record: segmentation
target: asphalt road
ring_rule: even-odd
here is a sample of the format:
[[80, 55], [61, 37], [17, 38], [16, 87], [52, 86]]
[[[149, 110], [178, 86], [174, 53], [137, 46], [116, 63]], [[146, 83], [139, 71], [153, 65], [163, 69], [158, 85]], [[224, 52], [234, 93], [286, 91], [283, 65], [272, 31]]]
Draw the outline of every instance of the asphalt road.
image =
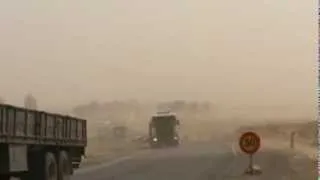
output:
[[316, 179], [315, 163], [305, 156], [278, 150], [262, 150], [255, 155], [254, 159], [256, 164], [260, 166], [263, 173], [259, 176], [250, 177], [243, 175], [243, 173], [248, 164], [248, 157], [238, 152], [230, 143], [197, 143], [199, 144], [185, 145], [177, 148], [173, 148], [153, 150], [147, 150], [138, 154], [122, 158], [116, 161], [107, 163], [100, 165], [78, 170], [71, 180], [232, 180], [258, 179], [265, 180], [303, 180]]

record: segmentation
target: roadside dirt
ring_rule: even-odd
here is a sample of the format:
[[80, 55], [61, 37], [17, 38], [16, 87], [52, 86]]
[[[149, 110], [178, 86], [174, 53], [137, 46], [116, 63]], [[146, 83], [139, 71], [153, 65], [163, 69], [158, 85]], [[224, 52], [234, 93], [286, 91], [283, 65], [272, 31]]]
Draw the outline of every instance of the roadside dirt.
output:
[[[261, 147], [260, 151], [256, 154], [258, 160], [264, 154], [271, 154], [267, 152], [278, 152], [285, 153], [288, 165], [290, 168], [289, 174], [283, 177], [284, 180], [303, 179], [315, 179], [318, 173], [317, 164], [317, 151], [316, 142], [317, 138], [316, 133], [316, 123], [312, 122], [306, 123], [283, 123], [260, 125], [242, 127], [237, 130], [236, 135], [236, 140], [242, 132], [250, 130], [256, 132], [260, 135], [261, 139]], [[236, 152], [242, 156], [246, 156], [239, 149], [237, 142], [234, 146]], [[281, 162], [270, 155], [270, 160], [275, 160], [274, 165], [276, 167], [277, 162]], [[294, 131], [294, 146], [292, 146], [291, 142], [291, 135]], [[254, 180], [259, 179], [264, 179], [261, 177], [254, 177], [250, 178], [243, 178], [246, 179], [250, 179]], [[308, 177], [301, 177], [301, 174], [308, 174]], [[264, 158], [260, 160], [268, 160]], [[260, 163], [263, 164], [269, 164], [267, 163]], [[268, 167], [262, 168], [264, 169]]]
[[98, 136], [95, 137], [91, 137], [88, 141], [88, 145], [87, 150], [86, 157], [81, 165], [82, 167], [90, 165], [97, 164], [115, 159], [124, 156], [128, 155], [132, 153], [146, 148], [146, 144], [140, 141], [135, 141], [131, 138], [124, 139], [118, 138], [120, 139], [110, 137]]
[[[262, 149], [277, 149], [281, 151], [286, 152], [289, 154], [295, 154], [291, 157], [297, 158], [304, 156], [308, 156], [315, 164], [316, 154], [316, 140], [315, 131], [316, 127], [314, 123], [288, 123], [266, 124], [260, 124], [249, 126], [245, 126], [241, 127], [234, 124], [224, 123], [217, 124], [217, 123], [207, 121], [203, 122], [185, 123], [181, 128], [182, 143], [187, 143], [188, 141], [207, 142], [217, 139], [223, 139], [227, 141], [236, 141], [242, 132], [249, 130], [255, 131], [261, 136], [262, 142]], [[87, 157], [83, 162], [82, 166], [97, 164], [129, 155], [142, 149], [147, 149], [148, 145], [140, 141], [134, 141], [134, 136], [127, 139], [117, 139], [103, 135], [90, 137], [87, 152]], [[296, 132], [295, 141], [295, 148], [290, 150], [290, 136], [291, 132]], [[295, 165], [296, 161], [291, 163]]]
[[[270, 148], [286, 149], [291, 151], [294, 150], [294, 151], [308, 155], [311, 158], [316, 159], [317, 130], [316, 129], [317, 127], [315, 122], [308, 122], [304, 123], [280, 123], [274, 124], [258, 125], [243, 127], [239, 128], [236, 133], [238, 138], [242, 132], [250, 130], [257, 132], [260, 136], [262, 140], [262, 146]], [[291, 138], [293, 138], [293, 149], [291, 146]]]

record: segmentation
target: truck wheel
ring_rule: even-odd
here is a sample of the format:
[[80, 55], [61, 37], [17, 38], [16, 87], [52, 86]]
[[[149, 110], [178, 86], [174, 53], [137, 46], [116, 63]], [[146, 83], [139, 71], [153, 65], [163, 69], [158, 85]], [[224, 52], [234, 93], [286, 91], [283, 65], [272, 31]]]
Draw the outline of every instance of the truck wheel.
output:
[[54, 154], [50, 152], [47, 152], [45, 155], [45, 167], [44, 165], [45, 169], [44, 180], [58, 180], [58, 167], [56, 159]]
[[20, 180], [58, 180], [58, 168], [56, 158], [54, 154], [50, 152], [45, 152], [47, 153], [41, 153], [35, 154], [31, 156], [31, 160], [29, 163], [29, 172], [20, 177]]
[[70, 180], [71, 178], [71, 171], [72, 171], [71, 163], [68, 153], [66, 151], [62, 151], [59, 153], [58, 168], [59, 176], [59, 180]]

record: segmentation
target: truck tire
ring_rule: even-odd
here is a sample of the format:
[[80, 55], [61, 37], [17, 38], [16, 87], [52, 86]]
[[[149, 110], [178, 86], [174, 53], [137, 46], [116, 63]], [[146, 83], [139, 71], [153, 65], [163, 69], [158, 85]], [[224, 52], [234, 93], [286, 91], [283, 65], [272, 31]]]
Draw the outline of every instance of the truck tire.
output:
[[46, 152], [41, 155], [39, 154], [32, 157], [34, 158], [30, 165], [30, 172], [19, 178], [22, 180], [58, 180], [58, 167], [55, 155], [53, 153], [49, 152]]
[[66, 151], [62, 151], [59, 153], [58, 160], [58, 174], [59, 172], [58, 178], [59, 176], [58, 180], [70, 180], [71, 178], [72, 168], [72, 164], [69, 157], [68, 153]]
[[55, 155], [53, 153], [49, 152], [48, 152], [46, 153], [45, 154], [44, 176], [44, 180], [58, 180], [58, 166]]

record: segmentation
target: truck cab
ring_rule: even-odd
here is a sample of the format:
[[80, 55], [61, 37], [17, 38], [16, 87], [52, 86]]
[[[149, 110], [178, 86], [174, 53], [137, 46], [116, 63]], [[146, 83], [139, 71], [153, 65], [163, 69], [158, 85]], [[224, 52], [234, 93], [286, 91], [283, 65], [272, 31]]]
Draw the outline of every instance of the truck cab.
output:
[[157, 114], [152, 116], [149, 123], [149, 143], [151, 147], [158, 147], [171, 146], [175, 146], [179, 145], [179, 136], [178, 129], [177, 127], [181, 124], [174, 113], [164, 112], [158, 112]]

